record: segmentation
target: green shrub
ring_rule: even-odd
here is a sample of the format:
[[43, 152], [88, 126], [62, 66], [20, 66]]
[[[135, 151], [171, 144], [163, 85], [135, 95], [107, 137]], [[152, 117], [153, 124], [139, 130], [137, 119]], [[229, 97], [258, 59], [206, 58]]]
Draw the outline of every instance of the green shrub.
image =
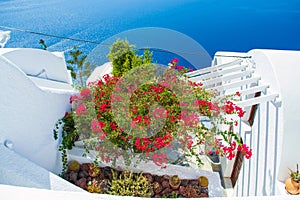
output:
[[137, 51], [135, 49], [134, 51], [134, 46], [129, 44], [128, 40], [123, 40], [117, 39], [115, 43], [111, 45], [109, 54], [107, 56], [108, 59], [112, 62], [113, 68], [112, 74], [117, 77], [121, 76], [133, 68], [140, 66], [144, 64], [148, 64], [152, 62], [152, 54], [148, 49], [144, 50], [143, 55], [137, 55]]
[[151, 184], [147, 179], [142, 173], [138, 174], [134, 174], [133, 172], [130, 172], [126, 171], [117, 176], [115, 172], [113, 172], [113, 179], [110, 184], [110, 190], [107, 192], [112, 195], [126, 196], [147, 197], [151, 197], [152, 193], [152, 189]]

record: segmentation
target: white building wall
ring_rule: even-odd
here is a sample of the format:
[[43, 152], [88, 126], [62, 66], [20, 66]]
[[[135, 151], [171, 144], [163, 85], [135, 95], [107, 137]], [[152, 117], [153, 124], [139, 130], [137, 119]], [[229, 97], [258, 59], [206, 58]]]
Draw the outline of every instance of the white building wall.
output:
[[[214, 64], [222, 64], [237, 59], [244, 59], [249, 61], [253, 64], [252, 66], [255, 71], [252, 76], [261, 78], [257, 83], [260, 85], [270, 85], [263, 94], [279, 94], [279, 98], [274, 101], [269, 101], [260, 103], [254, 119], [253, 127], [241, 122], [240, 133], [243, 138], [244, 142], [251, 146], [253, 150], [253, 157], [249, 160], [245, 160], [240, 175], [238, 182], [235, 188], [236, 195], [241, 196], [251, 196], [272, 195], [281, 194], [285, 195], [284, 184], [285, 179], [289, 176], [289, 168], [295, 169], [297, 163], [300, 163], [297, 144], [299, 144], [300, 139], [300, 135], [297, 131], [300, 118], [298, 114], [300, 110], [299, 101], [300, 103], [300, 92], [298, 88], [300, 84], [299, 74], [300, 70], [299, 66], [300, 60], [300, 51], [262, 50], [253, 50], [245, 54], [230, 52], [218, 52], [214, 60]], [[246, 111], [250, 112], [250, 107], [245, 107]], [[240, 88], [241, 90], [246, 88]]]
[[[24, 63], [29, 64], [26, 60], [27, 50], [24, 50], [24, 56], [19, 49], [18, 54], [13, 58], [13, 62], [0, 55], [0, 123], [0, 143], [4, 144], [7, 140], [12, 142], [14, 151], [27, 158], [48, 170], [57, 174], [61, 172], [61, 165], [58, 150], [58, 142], [53, 139], [53, 129], [58, 119], [63, 117], [66, 111], [70, 109], [69, 98], [74, 91], [70, 89], [61, 89], [56, 86], [54, 81], [42, 79], [47, 82], [50, 87], [52, 81], [56, 88], [46, 87], [41, 88], [29, 78], [19, 66], [23, 66], [22, 59], [24, 59]], [[57, 75], [53, 72], [53, 78], [59, 78], [61, 71], [67, 72], [65, 65], [52, 65], [51, 61], [53, 56], [50, 52], [46, 53], [42, 50], [33, 51], [37, 54], [41, 53], [44, 56], [42, 61], [37, 59], [35, 63], [45, 63], [45, 66], [51, 66], [55, 69], [60, 69], [56, 71]], [[48, 60], [46, 55], [50, 55]], [[18, 66], [14, 64], [18, 62]], [[22, 55], [19, 58], [17, 55]], [[38, 56], [35, 58], [42, 58]]]
[[[66, 63], [63, 55], [58, 52], [54, 53], [47, 51], [38, 49], [26, 48], [4, 48], [0, 50], [0, 55], [1, 55], [9, 60], [19, 67], [25, 74], [34, 76], [40, 73], [40, 77], [45, 78], [56, 81], [65, 83], [72, 84], [72, 80], [70, 75], [66, 69]], [[43, 69], [44, 73], [41, 73]]]
[[[285, 51], [265, 50], [261, 51], [257, 50], [250, 51], [250, 52], [255, 60], [256, 60], [258, 73], [262, 74], [262, 80], [268, 81], [272, 86], [270, 89], [279, 91], [282, 102], [282, 111], [280, 111], [280, 116], [278, 120], [278, 127], [281, 138], [279, 138], [283, 144], [277, 148], [279, 153], [281, 153], [281, 158], [279, 163], [278, 178], [279, 181], [283, 181], [288, 177], [289, 173], [288, 168], [295, 169], [297, 163], [300, 163], [300, 157], [297, 152], [299, 152], [298, 148], [300, 139], [299, 125], [300, 123], [300, 108], [299, 104], [300, 100], [300, 92], [299, 88], [300, 82], [299, 76], [300, 72], [299, 62], [300, 64], [300, 51]], [[270, 72], [274, 72], [274, 77], [269, 76]], [[269, 65], [264, 65], [264, 63], [269, 63]]]

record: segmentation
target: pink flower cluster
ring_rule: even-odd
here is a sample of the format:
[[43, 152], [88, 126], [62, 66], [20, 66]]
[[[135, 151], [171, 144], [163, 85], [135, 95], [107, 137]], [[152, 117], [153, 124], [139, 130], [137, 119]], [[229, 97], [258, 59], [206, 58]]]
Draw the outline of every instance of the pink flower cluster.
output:
[[[112, 92], [121, 89], [117, 84], [121, 77], [115, 77], [108, 75], [104, 75], [102, 80], [97, 81], [89, 85], [90, 89], [81, 90], [79, 95], [75, 95], [70, 98], [70, 103], [75, 103], [77, 106], [75, 110], [77, 117], [83, 117], [88, 114], [87, 110], [91, 110], [91, 104], [85, 104], [85, 102], [93, 103], [92, 108], [97, 114], [91, 118], [88, 124], [92, 132], [97, 134], [99, 140], [109, 139], [118, 147], [131, 148], [134, 152], [147, 154], [158, 166], [164, 166], [167, 162], [166, 155], [162, 153], [155, 153], [156, 151], [165, 147], [170, 147], [171, 143], [174, 138], [179, 138], [183, 148], [191, 150], [194, 145], [198, 145], [200, 142], [195, 142], [192, 137], [187, 132], [202, 125], [200, 119], [199, 115], [203, 116], [214, 117], [235, 114], [239, 117], [243, 117], [244, 113], [241, 107], [235, 105], [232, 101], [228, 100], [220, 102], [214, 102], [210, 96], [198, 96], [196, 101], [192, 96], [193, 102], [186, 102], [177, 99], [175, 93], [172, 94], [170, 85], [175, 83], [180, 85], [172, 75], [167, 75], [166, 79], [157, 84], [153, 84], [147, 87], [140, 89], [133, 85], [128, 86], [125, 91], [133, 94], [131, 99], [129, 111], [124, 115], [132, 120], [127, 125], [131, 128], [147, 128], [155, 121], [163, 121], [165, 124], [161, 131], [154, 137], [135, 137], [125, 132], [118, 125], [112, 114], [112, 102], [117, 102], [122, 101], [122, 94], [117, 94]], [[216, 153], [227, 157], [230, 161], [236, 156], [236, 152], [239, 151], [248, 159], [252, 156], [252, 150], [246, 145], [229, 139], [230, 142], [226, 141], [229, 145], [224, 145], [220, 140], [216, 140], [216, 143], [211, 145], [217, 148]], [[197, 91], [204, 91], [201, 83], [188, 82], [192, 92]], [[177, 65], [179, 59], [175, 58], [170, 62], [173, 69], [184, 70], [185, 68]], [[152, 103], [157, 103], [162, 106], [151, 110]], [[182, 126], [183, 131], [177, 129], [178, 121]], [[233, 124], [237, 126], [237, 121], [231, 120], [229, 124]], [[205, 135], [196, 139], [205, 141]], [[120, 106], [120, 110], [126, 110], [125, 106]], [[229, 133], [226, 137], [232, 137]], [[109, 160], [106, 156], [102, 158]], [[99, 149], [104, 150], [100, 145]], [[190, 112], [191, 107], [194, 111]], [[239, 96], [240, 92], [235, 95]], [[222, 123], [226, 122], [225, 118]], [[146, 100], [142, 100], [146, 96]]]

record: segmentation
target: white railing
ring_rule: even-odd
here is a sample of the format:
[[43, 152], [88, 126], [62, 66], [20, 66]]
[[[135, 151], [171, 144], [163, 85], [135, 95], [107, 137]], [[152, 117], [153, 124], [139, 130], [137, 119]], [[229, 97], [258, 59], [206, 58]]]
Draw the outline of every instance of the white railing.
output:
[[[204, 87], [211, 90], [217, 91], [220, 96], [236, 93], [238, 90], [241, 94], [240, 102], [236, 102], [239, 106], [243, 107], [247, 114], [241, 119], [239, 127], [236, 128], [242, 138], [244, 143], [248, 144], [253, 149], [253, 157], [249, 160], [244, 160], [242, 168], [240, 172], [238, 181], [234, 189], [233, 196], [265, 196], [278, 194], [276, 183], [279, 164], [277, 150], [278, 145], [281, 145], [279, 135], [279, 130], [278, 126], [280, 115], [281, 103], [279, 99], [279, 94], [270, 92], [272, 87], [262, 81], [260, 75], [255, 73], [255, 63], [248, 54], [238, 55], [232, 53], [229, 55], [224, 54], [226, 63], [220, 63], [222, 55], [218, 55], [213, 62], [214, 66], [188, 73], [189, 79], [196, 82], [202, 82]], [[227, 165], [226, 167], [232, 168], [232, 165]], [[223, 169], [223, 171], [228, 171], [228, 169]]]

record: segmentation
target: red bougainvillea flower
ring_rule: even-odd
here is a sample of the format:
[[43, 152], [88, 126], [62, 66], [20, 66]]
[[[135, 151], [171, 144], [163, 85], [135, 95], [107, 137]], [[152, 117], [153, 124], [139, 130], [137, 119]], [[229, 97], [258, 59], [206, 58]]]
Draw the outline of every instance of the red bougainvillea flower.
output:
[[116, 130], [117, 129], [117, 125], [113, 122], [110, 122], [110, 126], [112, 130]]
[[69, 112], [65, 112], [64, 118], [65, 117], [69, 117], [70, 115], [70, 113]]
[[174, 64], [178, 63], [178, 58], [174, 58], [174, 59], [169, 62], [172, 63], [176, 63]]
[[241, 107], [237, 106], [235, 108], [238, 114], [238, 115], [240, 118], [243, 117], [245, 112], [243, 111]]
[[76, 95], [74, 95], [70, 97], [70, 104], [73, 104], [71, 103], [76, 102], [80, 101], [80, 98]]
[[[142, 85], [135, 85], [144, 76], [143, 72], [136, 75], [131, 76], [133, 83], [123, 88], [120, 82], [124, 81], [123, 77], [116, 77], [109, 75], [104, 75], [102, 79], [89, 84], [88, 89], [81, 90], [79, 94], [75, 95], [70, 98], [70, 103], [75, 103], [72, 105], [73, 111], [69, 113], [77, 122], [79, 118], [86, 122], [81, 128], [87, 129], [90, 126], [92, 133], [91, 137], [98, 137], [99, 141], [106, 139], [115, 144], [106, 146], [104, 141], [99, 151], [99, 157], [104, 161], [108, 161], [115, 160], [121, 153], [114, 154], [114, 147], [121, 148], [136, 153], [141, 153], [149, 159], [151, 158], [155, 164], [160, 166], [165, 167], [168, 162], [165, 154], [158, 150], [164, 148], [182, 148], [182, 150], [191, 152], [200, 144], [210, 145], [215, 153], [219, 154], [229, 159], [233, 159], [239, 150], [248, 160], [252, 155], [252, 151], [248, 146], [243, 144], [239, 140], [234, 141], [237, 135], [232, 131], [224, 130], [211, 131], [208, 127], [203, 128], [202, 116], [209, 121], [212, 122], [212, 126], [227, 125], [238, 126], [238, 121], [236, 117], [243, 117], [244, 111], [233, 102], [232, 96], [226, 97], [219, 100], [217, 96], [212, 92], [205, 89], [202, 83], [197, 83], [190, 81], [183, 76], [179, 78], [173, 73], [167, 73], [162, 79], [158, 79]], [[176, 58], [170, 61], [168, 70], [181, 75], [189, 70], [182, 66], [177, 66], [179, 60]], [[139, 131], [158, 132], [155, 136], [148, 138], [139, 138], [129, 135], [135, 132], [130, 132], [133, 128]], [[131, 94], [129, 105], [123, 105], [121, 101], [127, 98], [122, 92]], [[125, 119], [129, 119], [128, 124], [122, 129], [118, 124]], [[113, 116], [113, 105], [117, 105], [118, 114]], [[182, 92], [188, 101], [182, 100], [178, 94]], [[173, 140], [178, 141], [180, 147], [176, 146]], [[124, 110], [125, 115], [117, 115]], [[185, 93], [185, 88], [191, 89]], [[235, 95], [240, 96], [239, 91]], [[79, 133], [84, 131], [77, 130]], [[215, 139], [219, 137], [223, 139]]]
[[238, 146], [238, 151], [241, 151], [242, 155], [243, 153], [247, 159], [251, 158], [252, 154], [252, 149], [248, 148], [250, 147], [245, 144], [244, 144], [240, 146]]
[[91, 91], [90, 89], [84, 89], [80, 91], [80, 95], [81, 97], [86, 99], [86, 98], [90, 97]]
[[135, 145], [138, 150], [145, 151], [150, 143], [148, 139], [149, 138], [145, 138], [146, 137], [142, 138], [137, 138], [135, 142]]
[[177, 69], [180, 71], [184, 69], [184, 67], [182, 66], [177, 66]]
[[93, 119], [91, 123], [91, 128], [93, 132], [98, 132], [98, 133], [102, 132], [102, 128], [104, 128], [106, 126], [105, 123], [101, 122], [103, 121], [98, 121], [97, 119]]
[[78, 116], [86, 114], [86, 107], [83, 105], [79, 105], [76, 110], [76, 113]]
[[151, 158], [155, 164], [162, 167], [162, 168], [166, 168], [166, 164], [168, 163], [166, 156], [166, 154], [162, 153], [156, 153], [152, 155]]

